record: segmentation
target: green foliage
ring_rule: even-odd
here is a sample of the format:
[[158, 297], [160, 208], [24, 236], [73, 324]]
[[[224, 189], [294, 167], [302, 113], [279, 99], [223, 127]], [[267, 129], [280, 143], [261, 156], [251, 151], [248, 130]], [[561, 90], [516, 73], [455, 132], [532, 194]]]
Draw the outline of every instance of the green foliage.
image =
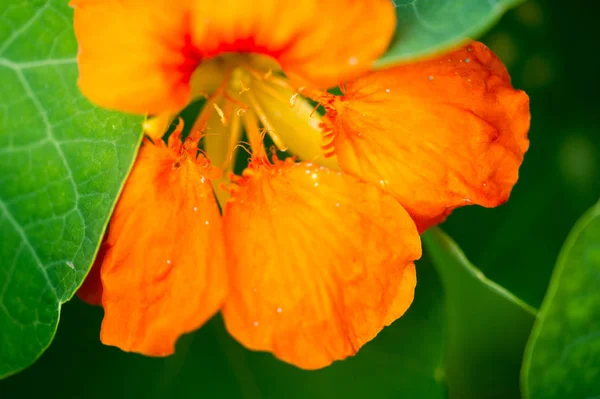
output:
[[[12, 398], [44, 396], [70, 398], [142, 397], [146, 398], [183, 397], [368, 397], [445, 398], [447, 389], [454, 398], [518, 397], [517, 376], [524, 340], [533, 319], [527, 307], [474, 268], [451, 240], [437, 229], [425, 234], [424, 242], [440, 276], [441, 287], [428, 259], [418, 262], [418, 284], [415, 302], [404, 317], [385, 329], [353, 358], [320, 371], [308, 372], [280, 363], [270, 355], [246, 351], [226, 333], [218, 316], [197, 332], [180, 339], [175, 356], [156, 360], [102, 346], [98, 338], [102, 311], [75, 300], [65, 305], [56, 341], [37, 364], [18, 375], [0, 382], [0, 397]], [[71, 27], [72, 13], [63, 0], [5, 0], [0, 3], [0, 299], [0, 378], [29, 366], [52, 341], [62, 302], [68, 300], [87, 272], [140, 138], [139, 119], [99, 110], [83, 100], [76, 87], [76, 46]], [[600, 194], [600, 137], [597, 133], [599, 99], [589, 96], [600, 58], [594, 52], [597, 9], [587, 3], [588, 14], [572, 3], [551, 0], [528, 2], [510, 14], [484, 40], [507, 64], [516, 87], [525, 89], [531, 96], [533, 121], [529, 151], [510, 201], [499, 209], [466, 208], [455, 211], [444, 226], [488, 276], [535, 306], [541, 302], [559, 247], [574, 221]], [[598, 246], [600, 231], [597, 206], [578, 223], [564, 248], [527, 352], [521, 384], [529, 399], [600, 396], [598, 354]], [[516, 0], [398, 0], [398, 31], [388, 53], [378, 63], [378, 67], [439, 52], [483, 32]]]
[[504, 13], [508, 9], [522, 0], [394, 0], [397, 12], [397, 25], [393, 40], [386, 54], [378, 60], [377, 67], [383, 67], [392, 65], [397, 62], [409, 60], [442, 52], [471, 38], [476, 38], [493, 25]]
[[139, 119], [97, 109], [83, 98], [77, 88], [76, 43], [73, 35], [71, 10], [60, 0], [41, 2], [11, 1], [0, 4], [0, 105], [0, 271], [0, 378], [29, 366], [51, 342], [57, 326], [61, 304], [70, 299], [89, 269], [117, 195], [133, 160], [140, 137]]
[[424, 245], [430, 254], [441, 280], [445, 296], [448, 327], [445, 362], [445, 369], [451, 398], [469, 399], [502, 398], [519, 398], [519, 370], [523, 353], [535, 316], [535, 311], [502, 287], [489, 280], [467, 260], [460, 248], [440, 228], [432, 228], [423, 237]]
[[580, 219], [571, 232], [561, 251], [548, 291], [541, 308], [539, 318], [534, 327], [528, 346], [523, 369], [523, 388], [527, 398], [537, 399], [564, 398], [594, 398], [600, 395], [600, 203], [595, 206]]

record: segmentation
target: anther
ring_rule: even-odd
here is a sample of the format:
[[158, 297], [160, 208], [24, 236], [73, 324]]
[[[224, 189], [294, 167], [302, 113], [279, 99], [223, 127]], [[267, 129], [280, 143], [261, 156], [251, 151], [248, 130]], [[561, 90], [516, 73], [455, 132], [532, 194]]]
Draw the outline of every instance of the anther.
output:
[[228, 122], [223, 111], [217, 104], [213, 102], [212, 104], [214, 108], [218, 114], [220, 118], [223, 125], [226, 126]]
[[289, 102], [291, 107], [294, 107], [297, 99], [300, 94], [301, 93], [294, 93], [290, 98]]

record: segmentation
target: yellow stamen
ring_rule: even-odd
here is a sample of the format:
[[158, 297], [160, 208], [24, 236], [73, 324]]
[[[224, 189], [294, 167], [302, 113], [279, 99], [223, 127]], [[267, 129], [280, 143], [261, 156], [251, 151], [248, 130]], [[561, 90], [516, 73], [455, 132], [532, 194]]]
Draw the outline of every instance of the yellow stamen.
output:
[[219, 116], [220, 116], [222, 124], [225, 126], [227, 126], [227, 119], [223, 111], [217, 104], [213, 102], [212, 104], [214, 109], [215, 109]]
[[274, 143], [280, 151], [286, 151], [287, 147], [284, 143], [280, 137], [278, 133], [270, 122], [266, 114], [252, 92], [247, 92], [246, 96], [254, 112], [258, 117], [260, 121], [265, 128], [269, 134]]
[[229, 180], [229, 175], [233, 170], [237, 149], [237, 145], [240, 139], [242, 132], [240, 118], [238, 115], [239, 109], [234, 109], [231, 102], [225, 100], [224, 108], [230, 110], [229, 124], [226, 126], [216, 119], [216, 115], [208, 120], [208, 127], [213, 134], [207, 134], [204, 139], [204, 148], [212, 164], [222, 169], [223, 172], [220, 178], [213, 180], [213, 186], [216, 198], [223, 208], [231, 193], [223, 187]]

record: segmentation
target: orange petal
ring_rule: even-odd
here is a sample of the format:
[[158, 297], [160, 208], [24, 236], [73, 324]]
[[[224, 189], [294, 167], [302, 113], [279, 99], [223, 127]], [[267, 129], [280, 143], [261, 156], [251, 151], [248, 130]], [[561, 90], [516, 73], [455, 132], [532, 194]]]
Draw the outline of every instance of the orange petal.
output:
[[227, 52], [245, 52], [267, 54], [278, 60], [286, 74], [290, 75], [322, 88], [328, 88], [369, 69], [373, 61], [385, 51], [393, 34], [395, 26], [395, 10], [390, 0], [374, 0], [367, 2], [360, 0], [296, 0], [293, 7], [279, 0], [259, 0], [250, 2], [237, 0], [222, 0], [217, 2], [196, 2], [195, 16], [202, 19], [192, 25], [194, 41], [202, 56], [211, 56]]
[[421, 231], [443, 220], [454, 208], [470, 204], [494, 207], [505, 202], [518, 178], [518, 170], [529, 144], [527, 137], [530, 119], [528, 96], [523, 92], [512, 89], [507, 71], [497, 57], [481, 43], [473, 44], [440, 58], [374, 72], [349, 84], [345, 89], [345, 95], [334, 104], [337, 111], [331, 116], [334, 147], [340, 166], [345, 170], [371, 182], [379, 184], [399, 200], [415, 220]]
[[308, 163], [293, 163], [288, 161], [272, 166], [250, 166], [226, 207], [224, 221], [231, 285], [231, 290], [222, 311], [229, 332], [244, 345], [255, 350], [272, 351], [278, 358], [306, 369], [319, 368], [354, 354], [364, 344], [376, 336], [381, 329], [401, 316], [412, 302], [416, 280], [413, 261], [421, 256], [420, 240], [413, 221], [395, 199], [378, 188], [347, 175]]
[[156, 146], [146, 141], [141, 150], [112, 217], [107, 243], [109, 245], [101, 271], [103, 290], [102, 302], [105, 312], [101, 334], [102, 343], [147, 355], [162, 356], [172, 354], [178, 337], [199, 327], [218, 310], [226, 293], [226, 276], [222, 230], [222, 223], [210, 181], [205, 176], [209, 173], [205, 158], [194, 159], [192, 155], [175, 150], [182, 147], [178, 139], [171, 136], [169, 149], [161, 141]]
[[257, 0], [250, 2], [237, 0], [205, 1], [177, 0], [73, 0], [74, 12], [74, 26], [79, 46], [78, 60], [80, 73], [79, 86], [85, 95], [99, 105], [136, 113], [156, 113], [177, 111], [189, 101], [189, 81], [192, 73], [200, 61], [226, 52], [259, 53], [271, 56], [279, 61], [286, 72], [301, 80], [326, 88], [367, 70], [375, 59], [384, 52], [392, 36], [395, 25], [395, 13], [390, 0], [373, 0], [369, 2], [353, 0], [297, 0], [291, 8], [288, 3], [277, 0]]
[[81, 286], [77, 291], [77, 296], [82, 300], [90, 305], [102, 305], [102, 293], [103, 291], [100, 274], [101, 267], [108, 247], [105, 241], [103, 241], [99, 249], [95, 260], [92, 267]]
[[175, 0], [75, 0], [70, 3], [74, 8], [74, 29], [79, 45], [78, 59], [79, 73], [79, 86], [84, 95], [99, 105], [127, 112], [144, 113], [175, 112], [187, 104], [189, 97], [189, 79], [198, 62], [190, 43], [188, 10], [187, 1]]

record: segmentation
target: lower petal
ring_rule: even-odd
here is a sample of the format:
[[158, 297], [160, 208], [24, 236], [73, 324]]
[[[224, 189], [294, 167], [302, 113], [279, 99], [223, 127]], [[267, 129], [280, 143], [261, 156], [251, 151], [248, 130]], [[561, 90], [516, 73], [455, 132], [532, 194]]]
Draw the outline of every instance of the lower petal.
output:
[[401, 316], [411, 304], [416, 282], [413, 262], [421, 256], [420, 240], [413, 221], [395, 199], [378, 188], [347, 175], [308, 163], [293, 163], [288, 160], [272, 166], [250, 166], [225, 209], [224, 223], [231, 283], [231, 291], [222, 310], [228, 331], [248, 348], [273, 352], [278, 358], [306, 369], [319, 368], [356, 353], [361, 346], [376, 336], [381, 329]]
[[107, 242], [108, 248], [101, 269], [103, 291], [102, 302], [105, 312], [101, 334], [101, 342], [129, 351], [155, 356], [163, 356], [173, 353], [175, 344], [180, 335], [197, 329], [219, 309], [225, 295], [227, 286], [222, 231], [222, 223], [210, 181], [205, 176], [205, 166], [189, 157], [181, 157], [179, 153], [164, 146], [161, 141], [156, 147], [147, 141], [143, 146], [112, 217]]
[[512, 89], [507, 71], [495, 55], [481, 43], [473, 44], [437, 59], [399, 66], [374, 72], [347, 85], [344, 96], [336, 102], [336, 112], [330, 115], [333, 142], [340, 166], [345, 170], [366, 180], [377, 184], [398, 198], [414, 219], [421, 231], [441, 221], [456, 207], [472, 204], [494, 207], [505, 202], [518, 178], [518, 171], [529, 144], [527, 137], [530, 118], [528, 97], [524, 92]]

